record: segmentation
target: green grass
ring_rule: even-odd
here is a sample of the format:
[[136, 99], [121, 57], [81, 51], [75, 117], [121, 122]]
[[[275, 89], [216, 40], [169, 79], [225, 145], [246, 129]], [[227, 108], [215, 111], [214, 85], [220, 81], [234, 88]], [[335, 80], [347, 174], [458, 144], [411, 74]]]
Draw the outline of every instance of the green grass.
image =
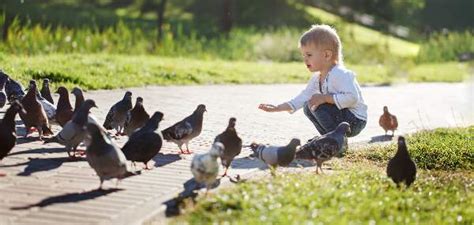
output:
[[451, 62], [447, 63], [439, 63], [421, 64], [409, 70], [408, 81], [413, 82], [457, 82], [468, 79], [470, 75], [474, 74], [474, 64]]
[[[452, 129], [441, 128], [430, 131], [423, 131], [407, 136], [408, 149], [412, 157], [417, 164], [418, 168], [424, 169], [447, 170], [474, 170], [474, 126], [469, 127]], [[361, 151], [352, 152], [347, 156], [350, 158], [365, 158], [379, 163], [384, 164], [392, 157], [396, 149], [395, 144], [387, 146], [379, 146], [375, 145]]]
[[[361, 44], [381, 46], [388, 46], [389, 52], [391, 54], [402, 57], [414, 57], [418, 54], [420, 47], [418, 44], [414, 43], [398, 38], [388, 35], [384, 34], [380, 32], [354, 23], [346, 22], [340, 17], [336, 15], [315, 7], [307, 7], [306, 9], [308, 13], [320, 19], [322, 22], [330, 24], [343, 24], [343, 31], [354, 40], [355, 44]], [[346, 40], [347, 43], [350, 40]]]
[[[195, 205], [189, 204], [184, 209], [185, 214], [172, 221], [178, 224], [213, 224], [217, 223], [244, 224], [470, 224], [474, 223], [474, 185], [472, 136], [474, 127], [454, 129], [439, 129], [435, 131], [417, 133], [407, 139], [410, 151], [419, 168], [416, 181], [411, 187], [398, 189], [385, 173], [386, 160], [394, 154], [395, 146], [391, 145], [375, 148], [371, 147], [358, 153], [351, 153], [343, 159], [335, 159], [331, 162], [334, 173], [326, 175], [316, 175], [312, 172], [288, 173], [281, 173], [276, 177], [248, 181], [219, 191], [206, 197], [200, 197]], [[424, 170], [431, 167], [433, 160], [436, 169], [443, 170]]]
[[[53, 89], [62, 84], [69, 88], [78, 85], [85, 89], [109, 89], [153, 85], [178, 85], [201, 84], [262, 84], [285, 83], [305, 83], [310, 78], [310, 74], [302, 63], [296, 62], [285, 63], [232, 61], [220, 60], [201, 60], [189, 58], [175, 58], [146, 55], [83, 54], [58, 54], [23, 56], [0, 54], [0, 64], [5, 72], [25, 84], [31, 79], [49, 78], [52, 82]], [[399, 76], [400, 70], [393, 70], [392, 66], [350, 65], [346, 66], [357, 73], [359, 84], [389, 84], [405, 78]], [[453, 81], [462, 81], [461, 76], [457, 76], [447, 67], [444, 77]], [[440, 80], [430, 72], [426, 79], [413, 81], [438, 81]], [[454, 64], [448, 64], [455, 68], [468, 69], [463, 63], [459, 68]], [[462, 69], [456, 69], [456, 73], [462, 73]]]

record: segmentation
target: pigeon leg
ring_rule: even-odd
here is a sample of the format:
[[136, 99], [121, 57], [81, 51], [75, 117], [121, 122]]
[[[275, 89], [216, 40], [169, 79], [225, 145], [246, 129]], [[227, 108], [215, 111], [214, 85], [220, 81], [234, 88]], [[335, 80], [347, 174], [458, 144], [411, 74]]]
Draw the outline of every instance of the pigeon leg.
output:
[[44, 140], [42, 139], [43, 135], [43, 131], [41, 126], [38, 126], [37, 131], [38, 129], [39, 139], [40, 141]]
[[0, 177], [2, 177], [6, 176], [6, 173], [0, 172]]
[[182, 145], [178, 145], [178, 146], [180, 150], [180, 154], [185, 154], [182, 148]]
[[223, 177], [227, 176], [227, 173], [228, 167], [226, 167], [224, 173], [221, 177]]
[[100, 185], [98, 189], [100, 191], [101, 191], [104, 189], [102, 188], [104, 180], [101, 178], [100, 179]]
[[25, 127], [26, 129], [25, 133], [24, 138], [28, 138], [27, 137], [32, 127]]
[[194, 153], [189, 150], [188, 142], [185, 143], [187, 152], [184, 154], [191, 154]]
[[151, 167], [150, 169], [147, 162], [143, 164], [145, 164], [145, 169], [147, 170], [151, 170]]

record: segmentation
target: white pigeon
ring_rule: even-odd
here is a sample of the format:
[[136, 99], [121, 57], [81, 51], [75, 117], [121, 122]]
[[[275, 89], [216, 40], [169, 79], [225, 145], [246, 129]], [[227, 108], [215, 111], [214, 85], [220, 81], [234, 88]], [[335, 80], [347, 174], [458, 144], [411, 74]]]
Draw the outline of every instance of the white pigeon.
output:
[[219, 169], [219, 164], [218, 159], [222, 153], [224, 149], [224, 145], [219, 142], [215, 142], [212, 146], [209, 152], [202, 154], [198, 154], [194, 156], [191, 165], [191, 171], [196, 181], [197, 182], [205, 185], [207, 190], [214, 184], [218, 175]]

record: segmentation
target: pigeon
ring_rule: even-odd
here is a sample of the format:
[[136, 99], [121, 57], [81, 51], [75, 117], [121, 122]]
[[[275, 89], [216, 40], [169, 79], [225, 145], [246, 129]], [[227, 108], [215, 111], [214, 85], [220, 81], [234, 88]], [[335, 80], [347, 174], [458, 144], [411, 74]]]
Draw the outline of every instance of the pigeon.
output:
[[65, 124], [61, 131], [54, 136], [54, 137], [47, 140], [43, 143], [55, 142], [64, 145], [67, 152], [70, 157], [75, 157], [78, 145], [83, 142], [87, 135], [86, 126], [88, 119], [87, 117], [91, 108], [93, 107], [97, 107], [94, 100], [88, 100], [83, 103], [81, 107], [76, 114], [74, 114], [73, 118]]
[[223, 175], [221, 176], [223, 177], [227, 175], [227, 171], [231, 164], [231, 163], [236, 156], [240, 154], [242, 147], [242, 141], [237, 134], [235, 127], [236, 119], [236, 118], [231, 117], [229, 121], [228, 125], [225, 131], [220, 134], [215, 138], [214, 142], [219, 142], [223, 144], [225, 148], [220, 158], [221, 158], [221, 162], [224, 167], [225, 167], [225, 171]]
[[[81, 106], [84, 101], [84, 97], [83, 92], [79, 87], [74, 87], [72, 91], [70, 92], [74, 95], [76, 99], [75, 104], [73, 116], [76, 112]], [[98, 121], [98, 120], [94, 115], [90, 114], [88, 116], [88, 123], [93, 123], [100, 127], [103, 132], [107, 132], [106, 131]]]
[[51, 121], [55, 119], [56, 107], [51, 103], [49, 101], [42, 97], [41, 93], [38, 91], [36, 81], [34, 80], [30, 80], [29, 87], [27, 88], [31, 88], [33, 86], [37, 87], [36, 88], [36, 96], [39, 102], [43, 107], [49, 120]]
[[387, 131], [392, 131], [392, 136], [394, 136], [394, 131], [397, 129], [398, 125], [397, 117], [394, 115], [390, 114], [390, 113], [387, 106], [384, 106], [383, 109], [384, 113], [380, 116], [379, 123], [379, 124], [385, 131], [385, 135], [387, 135]]
[[56, 112], [55, 119], [58, 124], [62, 127], [69, 121], [72, 119], [73, 113], [73, 109], [70, 102], [68, 90], [65, 87], [61, 86], [57, 89], [56, 93], [60, 94], [59, 95]]
[[200, 104], [192, 114], [168, 128], [162, 131], [163, 137], [165, 140], [173, 142], [177, 144], [182, 154], [185, 153], [182, 149], [182, 145], [184, 144], [186, 145], [187, 155], [192, 153], [189, 149], [188, 145], [189, 141], [198, 136], [199, 136], [202, 130], [203, 119], [203, 115], [206, 110], [206, 105]]
[[136, 175], [137, 173], [132, 172], [129, 168], [127, 164], [125, 156], [117, 145], [102, 131], [100, 127], [92, 123], [87, 123], [87, 130], [91, 138], [91, 143], [87, 147], [86, 151], [87, 153], [86, 158], [90, 166], [93, 168], [100, 179], [100, 185], [98, 189], [102, 191], [102, 185], [105, 180], [116, 178], [119, 180], [132, 175]]
[[53, 133], [49, 127], [49, 121], [45, 111], [43, 107], [37, 99], [36, 97], [37, 87], [33, 83], [30, 87], [26, 95], [22, 98], [21, 103], [25, 109], [26, 113], [19, 112], [19, 114], [25, 126], [26, 130], [25, 136], [26, 138], [29, 132], [32, 127], [36, 128], [39, 134], [39, 139], [42, 140], [43, 135], [52, 135]]
[[48, 78], [44, 78], [46, 79], [43, 79], [43, 83], [42, 88], [40, 92], [41, 96], [47, 100], [49, 102], [54, 105], [54, 101], [51, 95], [50, 89], [49, 86], [49, 82], [50, 82]]
[[4, 89], [7, 81], [7, 77], [5, 76], [1, 76], [0, 74], [0, 108], [3, 108], [5, 105], [7, 101], [7, 97], [5, 92]]
[[135, 132], [131, 135], [126, 143], [123, 147], [122, 150], [125, 155], [127, 159], [133, 162], [142, 162], [145, 164], [145, 168], [148, 169], [148, 161], [152, 159], [160, 150], [162, 146], [162, 139], [159, 132], [157, 131], [159, 123], [163, 117], [163, 113], [159, 112], [155, 112], [151, 118], [147, 121], [146, 125]]
[[15, 145], [16, 141], [15, 118], [16, 114], [22, 111], [25, 113], [23, 107], [19, 102], [15, 100], [11, 104], [5, 113], [3, 120], [0, 120], [0, 159], [1, 161], [11, 150]]
[[110, 109], [106, 117], [103, 127], [108, 130], [113, 129], [117, 130], [117, 135], [119, 135], [123, 134], [123, 130], [126, 121], [129, 116], [130, 111], [132, 108], [132, 93], [129, 91], [127, 91], [124, 96], [122, 100], [113, 105]]
[[347, 141], [346, 133], [350, 132], [350, 127], [349, 123], [345, 122], [341, 122], [336, 128], [336, 129], [324, 135], [314, 138], [304, 145], [300, 147], [299, 151], [296, 154], [296, 159], [301, 159], [312, 160], [316, 161], [316, 173], [319, 173], [318, 170], [319, 168], [323, 174], [322, 166], [323, 162], [330, 160], [333, 157], [337, 155], [342, 153], [346, 139]]
[[7, 96], [7, 98], [10, 103], [14, 101], [15, 100], [19, 100], [20, 102], [25, 95], [25, 94], [23, 86], [18, 82], [10, 78], [7, 74], [2, 71], [0, 71], [0, 77], [6, 77], [7, 80], [5, 84], [5, 92]]
[[202, 154], [198, 154], [193, 157], [191, 165], [191, 171], [196, 181], [197, 182], [205, 185], [208, 191], [216, 181], [217, 176], [219, 171], [219, 164], [217, 160], [222, 153], [224, 149], [224, 145], [219, 142], [214, 142], [209, 152]]
[[283, 167], [287, 166], [294, 160], [295, 156], [296, 149], [301, 143], [299, 139], [293, 138], [288, 145], [284, 146], [268, 146], [261, 144], [251, 143], [250, 147], [256, 157], [263, 161], [263, 162], [269, 166], [273, 174], [275, 169], [279, 166], [283, 166]]
[[387, 167], [387, 174], [397, 185], [398, 188], [403, 181], [408, 188], [415, 180], [416, 178], [416, 171], [417, 173], [416, 165], [411, 158], [406, 145], [405, 139], [402, 135], [398, 139], [398, 149], [394, 157], [389, 160]]
[[136, 130], [142, 127], [146, 124], [150, 117], [150, 116], [146, 111], [143, 106], [143, 98], [141, 97], [137, 97], [135, 106], [134, 107], [130, 112], [130, 118], [126, 121], [124, 131], [126, 135], [130, 136]]
[[75, 103], [74, 112], [76, 112], [81, 106], [84, 101], [84, 97], [83, 92], [79, 87], [74, 87], [71, 92], [75, 97]]

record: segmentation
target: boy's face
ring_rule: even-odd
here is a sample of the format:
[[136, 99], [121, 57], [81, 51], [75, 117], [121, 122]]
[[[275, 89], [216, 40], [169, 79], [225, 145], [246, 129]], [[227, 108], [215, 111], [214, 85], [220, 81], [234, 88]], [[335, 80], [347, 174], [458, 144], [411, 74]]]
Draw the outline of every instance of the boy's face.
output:
[[324, 50], [323, 48], [319, 48], [314, 44], [305, 44], [307, 45], [302, 45], [300, 48], [304, 61], [305, 64], [309, 71], [314, 72], [319, 71], [326, 70], [331, 67], [331, 65], [332, 51], [328, 50]]

